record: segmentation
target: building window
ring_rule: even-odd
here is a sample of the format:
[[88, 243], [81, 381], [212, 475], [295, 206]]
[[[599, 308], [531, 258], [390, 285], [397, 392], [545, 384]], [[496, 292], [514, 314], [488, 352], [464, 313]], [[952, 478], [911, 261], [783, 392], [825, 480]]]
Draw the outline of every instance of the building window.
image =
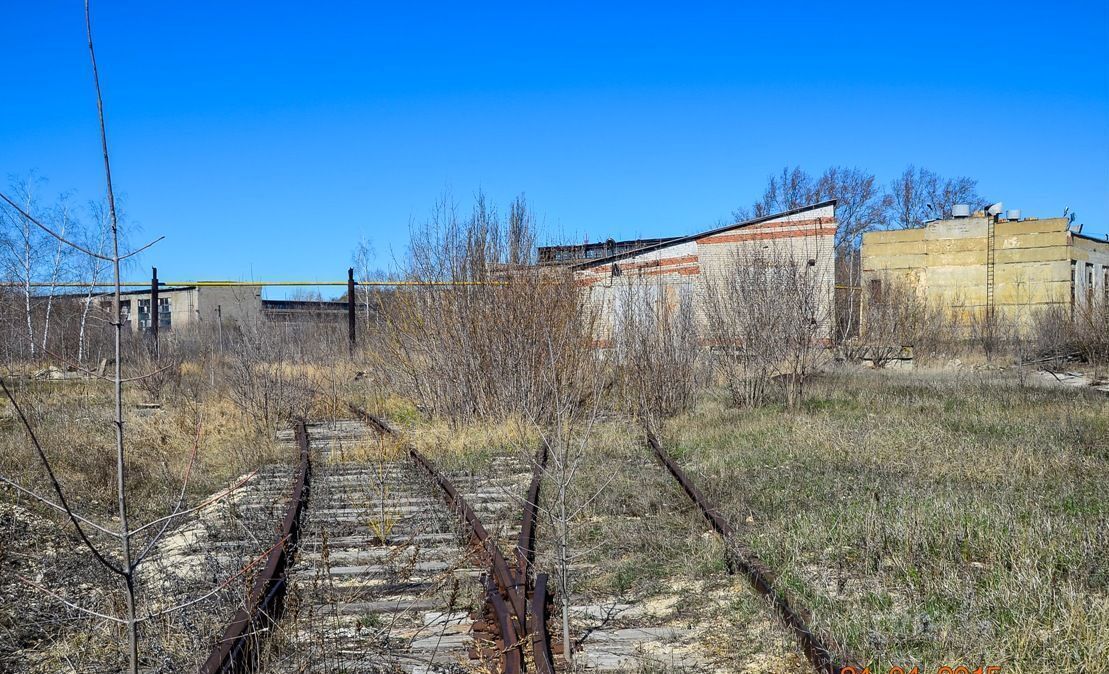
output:
[[1094, 265], [1091, 263], [1086, 263], [1086, 304], [1087, 308], [1092, 308], [1095, 296], [1094, 293], [1095, 288], [1094, 283]]
[[1073, 314], [1073, 309], [1076, 303], [1077, 295], [1077, 289], [1076, 285], [1077, 279], [1077, 262], [1072, 260], [1071, 263], [1071, 273], [1070, 284], [1071, 292], [1070, 303]]
[[882, 283], [880, 279], [870, 279], [869, 290], [870, 299], [872, 302], [879, 303], [882, 301]]
[[150, 299], [138, 299], [138, 330], [147, 330], [150, 326], [150, 308], [151, 304]]
[[[129, 325], [130, 321], [131, 307], [131, 300], [121, 300], [120, 307], [120, 313], [121, 323]], [[110, 303], [109, 305], [109, 311], [111, 310]]]
[[159, 298], [158, 307], [158, 322], [159, 328], [167, 329], [171, 328], [171, 302], [170, 298]]

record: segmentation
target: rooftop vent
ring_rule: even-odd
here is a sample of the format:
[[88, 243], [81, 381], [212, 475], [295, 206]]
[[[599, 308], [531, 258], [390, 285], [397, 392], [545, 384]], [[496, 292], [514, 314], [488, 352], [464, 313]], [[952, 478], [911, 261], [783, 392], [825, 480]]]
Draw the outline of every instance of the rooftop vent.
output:
[[955, 204], [952, 208], [952, 217], [957, 218], [965, 218], [970, 216], [970, 209], [969, 205], [965, 204]]
[[1007, 211], [1006, 219], [1012, 221], [1019, 221], [1021, 218], [1021, 210], [1017, 209], [1011, 209]]

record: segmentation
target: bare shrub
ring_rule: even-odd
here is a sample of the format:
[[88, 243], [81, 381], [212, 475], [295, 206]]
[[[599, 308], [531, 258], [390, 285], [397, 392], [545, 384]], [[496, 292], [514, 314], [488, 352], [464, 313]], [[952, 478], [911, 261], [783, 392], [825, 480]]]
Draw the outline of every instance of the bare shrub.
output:
[[861, 328], [853, 355], [869, 360], [876, 367], [883, 367], [901, 354], [905, 347], [912, 347], [930, 326], [927, 303], [911, 285], [899, 279], [883, 278], [871, 287], [862, 312]]
[[992, 360], [1004, 347], [1010, 336], [1010, 326], [1003, 316], [992, 307], [988, 307], [969, 314], [969, 334], [972, 341], [984, 354], [988, 360]]
[[700, 381], [699, 373], [700, 357], [699, 333], [694, 314], [692, 284], [675, 285], [666, 283], [658, 276], [639, 276], [630, 278], [620, 287], [614, 330], [614, 352], [620, 388], [619, 399], [650, 428], [656, 429], [659, 418], [673, 415], [688, 410]]
[[558, 335], [571, 334], [584, 341], [590, 333], [582, 318], [586, 315], [580, 295], [568, 271], [541, 269], [531, 263], [535, 237], [534, 219], [522, 199], [515, 200], [506, 219], [502, 219], [480, 194], [469, 218], [460, 218], [455, 205], [441, 201], [428, 222], [413, 231], [405, 278], [418, 284], [392, 296], [384, 312], [385, 353], [398, 374], [398, 388], [419, 402], [426, 411], [460, 422], [476, 418], [497, 418], [527, 410], [540, 417], [556, 403], [545, 380], [549, 376], [569, 378], [580, 363], [572, 359], [556, 362], [557, 372], [548, 373], [550, 344]]
[[288, 342], [273, 326], [259, 321], [241, 325], [236, 338], [230, 341], [225, 376], [230, 398], [243, 414], [251, 420], [259, 432], [269, 435], [281, 422], [298, 417], [305, 417], [311, 404], [312, 395], [310, 387], [303, 386], [296, 374], [294, 366], [299, 361]]
[[1088, 362], [1102, 366], [1109, 365], [1109, 290], [1106, 290], [1102, 298], [1093, 298], [1075, 308], [1073, 324], [1076, 345]]
[[[182, 351], [172, 348], [161, 348], [157, 355], [151, 352], [144, 340], [130, 340], [131, 353], [127, 360], [130, 369], [135, 372], [137, 386], [144, 392], [152, 403], [160, 403], [167, 392], [175, 390], [180, 384], [181, 379]], [[168, 342], [165, 347], [172, 346]], [[167, 342], [171, 340], [162, 338]]]
[[887, 275], [868, 277], [860, 314], [860, 327], [856, 337], [841, 344], [843, 355], [849, 360], [862, 359], [868, 360], [876, 367], [883, 367], [909, 348], [915, 359], [927, 359], [954, 355], [960, 352], [967, 337], [967, 330], [955, 308], [929, 300], [908, 281]]
[[1109, 302], [1097, 300], [1071, 308], [1063, 305], [1052, 305], [1033, 312], [1029, 324], [1029, 341], [1033, 344], [1036, 357], [1052, 366], [1058, 367], [1064, 360], [1077, 356], [1097, 366], [1109, 365]]
[[706, 276], [704, 290], [707, 334], [715, 350], [714, 364], [729, 390], [735, 403], [742, 406], [755, 406], [766, 402], [770, 383], [775, 380], [782, 385], [788, 407], [796, 408], [803, 398], [806, 381], [826, 359], [826, 349], [832, 299], [815, 259], [803, 259], [791, 250], [765, 248], [749, 251], [735, 251], [725, 271]]

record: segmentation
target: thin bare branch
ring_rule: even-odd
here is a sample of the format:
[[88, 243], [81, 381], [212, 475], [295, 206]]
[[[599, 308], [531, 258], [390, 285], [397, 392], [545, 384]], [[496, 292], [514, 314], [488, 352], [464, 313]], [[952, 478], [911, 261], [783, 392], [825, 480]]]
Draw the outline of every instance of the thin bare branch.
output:
[[139, 254], [166, 238], [163, 236], [159, 236], [158, 238], [144, 245], [139, 248], [120, 255], [118, 259], [122, 261]]
[[63, 490], [41, 445], [22, 409], [11, 392], [8, 388], [4, 379], [0, 376], [0, 387], [12, 405], [24, 428], [28, 434], [39, 458], [46, 471], [60, 503], [82, 541], [99, 561], [107, 568], [120, 575], [125, 575], [124, 570], [106, 558], [87, 536], [78, 518], [66, 500]]
[[[25, 488], [4, 476], [0, 476], [0, 481], [14, 489], [58, 511], [69, 514], [66, 508], [30, 490]], [[103, 533], [118, 539], [118, 533], [110, 530], [74, 512], [73, 516], [86, 524]]]
[[112, 258], [94, 252], [76, 243], [69, 240], [41, 222], [22, 208], [14, 201], [1, 191], [0, 194], [0, 199], [6, 202], [13, 208], [23, 217], [35, 225], [60, 242], [73, 248], [94, 258], [106, 261], [111, 262]]
[[181, 513], [182, 508], [184, 504], [187, 488], [198, 452], [202, 426], [198, 422], [192, 450], [186, 467], [178, 497], [172, 513], [166, 517], [161, 529], [149, 540], [144, 548], [131, 564], [130, 570], [134, 571], [141, 563], [163, 536], [168, 528]]
[[152, 613], [137, 618], [138, 622], [151, 619], [184, 609], [201, 602], [213, 596], [225, 588], [234, 580], [242, 576], [261, 562], [268, 558], [272, 551], [285, 544], [288, 539], [287, 535], [281, 538], [273, 545], [251, 561], [234, 574], [226, 578], [212, 590], [193, 599], [183, 603]]
[[17, 578], [24, 583], [41, 592], [59, 601], [68, 607], [83, 613], [121, 624], [126, 624], [126, 620], [113, 616], [105, 614], [83, 607], [72, 602], [52, 591], [22, 576], [17, 574]]
[[247, 483], [256, 476], [258, 471], [252, 471], [246, 475], [238, 482], [222, 492], [214, 495], [197, 505], [191, 508], [172, 514], [161, 517], [134, 529], [129, 533], [132, 537], [149, 528], [156, 526], [168, 519], [198, 511], [207, 507], [233, 494], [235, 490]]

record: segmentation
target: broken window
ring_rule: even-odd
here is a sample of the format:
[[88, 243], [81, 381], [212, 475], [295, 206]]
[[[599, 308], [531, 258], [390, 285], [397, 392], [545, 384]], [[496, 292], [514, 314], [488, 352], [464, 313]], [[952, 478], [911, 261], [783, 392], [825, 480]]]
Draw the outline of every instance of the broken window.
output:
[[151, 303], [150, 299], [138, 299], [138, 330], [147, 330], [150, 326], [150, 319]]
[[170, 298], [159, 298], [158, 307], [158, 327], [167, 329], [171, 328], [171, 322], [172, 318], [171, 313], [171, 302]]

